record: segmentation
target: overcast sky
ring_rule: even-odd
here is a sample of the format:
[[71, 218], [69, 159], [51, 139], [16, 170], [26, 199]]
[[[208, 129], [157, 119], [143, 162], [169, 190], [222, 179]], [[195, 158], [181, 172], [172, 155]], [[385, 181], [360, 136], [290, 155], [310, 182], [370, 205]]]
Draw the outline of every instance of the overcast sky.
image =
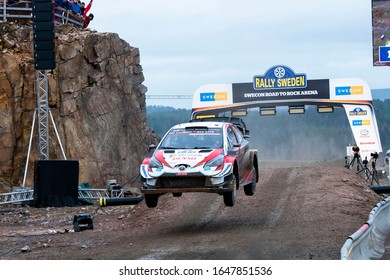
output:
[[[349, 78], [355, 77], [365, 80], [372, 89], [390, 88], [390, 66], [373, 67], [372, 46], [371, 0], [328, 0], [324, 1], [302, 0], [293, 1], [289, 0], [270, 1], [258, 0], [180, 0], [145, 0], [141, 1], [123, 0], [94, 0], [91, 11], [95, 16], [89, 27], [100, 32], [115, 32], [132, 46], [140, 49], [142, 66], [145, 78], [144, 85], [148, 87], [148, 94], [159, 95], [192, 95], [200, 85], [212, 83], [228, 83], [251, 82], [254, 75], [261, 75], [274, 65], [287, 65], [297, 73], [306, 73], [308, 79]], [[191, 100], [149, 100], [147, 105], [171, 105], [175, 107], [191, 107]]]

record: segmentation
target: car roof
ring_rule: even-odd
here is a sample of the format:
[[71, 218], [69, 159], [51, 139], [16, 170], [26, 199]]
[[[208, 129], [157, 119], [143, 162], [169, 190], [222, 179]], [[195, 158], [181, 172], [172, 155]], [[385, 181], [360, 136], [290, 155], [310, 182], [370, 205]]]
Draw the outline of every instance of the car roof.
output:
[[200, 122], [202, 123], [196, 122], [191, 122], [178, 124], [172, 127], [173, 128], [194, 128], [199, 127], [199, 128], [203, 127], [212, 128], [221, 128], [225, 125], [227, 125], [227, 123], [225, 122], [215, 122], [209, 121], [207, 122]]
[[206, 117], [204, 118], [197, 119], [193, 119], [189, 122], [211, 122], [209, 121], [216, 122], [225, 122], [232, 123], [244, 133], [246, 131], [246, 127], [245, 123], [241, 118], [235, 117]]

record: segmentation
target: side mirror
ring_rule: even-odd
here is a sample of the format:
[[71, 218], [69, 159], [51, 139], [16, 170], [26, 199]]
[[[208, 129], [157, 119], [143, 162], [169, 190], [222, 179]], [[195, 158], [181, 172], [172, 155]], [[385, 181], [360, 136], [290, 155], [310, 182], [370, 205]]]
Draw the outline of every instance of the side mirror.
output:
[[149, 153], [153, 151], [155, 149], [156, 149], [157, 146], [154, 144], [150, 144], [148, 147], [148, 149]]
[[249, 130], [245, 130], [244, 137], [245, 139], [250, 138], [250, 131]]

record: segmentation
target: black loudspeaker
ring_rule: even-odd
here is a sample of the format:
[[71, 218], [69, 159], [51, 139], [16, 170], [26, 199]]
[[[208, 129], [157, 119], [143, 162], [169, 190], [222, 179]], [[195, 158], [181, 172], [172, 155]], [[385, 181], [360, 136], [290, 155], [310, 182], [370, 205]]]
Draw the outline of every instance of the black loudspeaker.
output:
[[33, 0], [32, 13], [33, 24], [34, 38], [34, 49], [35, 53], [43, 51], [52, 51], [49, 55], [45, 56], [41, 54], [42, 55], [34, 55], [34, 65], [36, 70], [41, 70], [54, 69], [56, 66], [55, 60], [54, 27], [53, 17], [54, 17], [52, 0]]
[[34, 207], [53, 207], [76, 206], [78, 203], [78, 191], [79, 169], [79, 162], [72, 160], [41, 160], [35, 161], [34, 174]]
[[33, 21], [37, 22], [50, 21], [48, 22], [53, 21], [53, 13], [51, 12], [34, 12], [33, 15]]
[[33, 12], [48, 12], [46, 11], [52, 12], [53, 8], [53, 5], [51, 1], [45, 0], [40, 1], [34, 0], [32, 8]]
[[36, 70], [42, 70], [51, 69], [55, 69], [56, 65], [56, 64], [55, 60], [36, 60], [34, 64]]
[[45, 21], [43, 22], [33, 22], [33, 27], [34, 35], [37, 32], [42, 31], [46, 31], [53, 32], [54, 30], [54, 23], [51, 21]]
[[38, 60], [45, 60], [54, 59], [55, 57], [55, 53], [53, 51], [49, 50], [50, 51], [35, 51], [34, 54], [34, 58]]
[[54, 48], [54, 41], [38, 41], [34, 42], [34, 47], [35, 51], [42, 51], [53, 50]]
[[54, 40], [54, 33], [52, 32], [40, 32], [36, 31], [35, 33], [34, 31], [34, 41], [43, 41]]

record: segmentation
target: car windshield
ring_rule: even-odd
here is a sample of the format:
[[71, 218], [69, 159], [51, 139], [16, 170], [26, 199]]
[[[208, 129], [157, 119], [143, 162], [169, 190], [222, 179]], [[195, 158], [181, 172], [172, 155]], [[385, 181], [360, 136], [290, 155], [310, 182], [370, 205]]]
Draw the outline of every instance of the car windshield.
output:
[[221, 148], [223, 147], [222, 140], [222, 128], [203, 128], [201, 129], [197, 128], [191, 129], [187, 128], [180, 128], [178, 129], [172, 129], [165, 137], [160, 145], [159, 149], [210, 149]]

